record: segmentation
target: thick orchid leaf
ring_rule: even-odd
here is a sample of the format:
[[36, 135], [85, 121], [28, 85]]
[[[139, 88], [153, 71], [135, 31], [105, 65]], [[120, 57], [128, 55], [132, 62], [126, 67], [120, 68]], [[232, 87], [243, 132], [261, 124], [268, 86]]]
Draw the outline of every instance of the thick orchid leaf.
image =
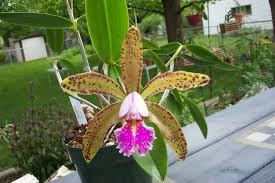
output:
[[158, 55], [154, 52], [150, 50], [146, 50], [146, 53], [145, 51], [144, 56], [151, 58], [152, 60], [156, 65], [160, 72], [164, 73], [164, 72], [168, 71], [168, 70], [164, 63]]
[[123, 91], [117, 83], [111, 79], [101, 74], [93, 72], [88, 72], [90, 73], [85, 73], [73, 75], [63, 80], [61, 85], [64, 89], [65, 92], [70, 93], [74, 93], [86, 95], [93, 94], [103, 95], [107, 95], [116, 98], [122, 99], [125, 97], [125, 93]]
[[155, 131], [156, 137], [155, 142], [154, 140], [153, 148], [150, 152], [151, 157], [155, 164], [162, 179], [163, 182], [165, 178], [167, 173], [168, 163], [168, 159], [166, 146], [163, 138], [159, 129], [156, 124], [152, 123], [147, 123], [149, 127], [150, 126], [153, 127]]
[[214, 66], [222, 70], [229, 71], [235, 71], [241, 69], [241, 67], [235, 66], [227, 63], [223, 61], [218, 57], [212, 53], [208, 50], [200, 46], [196, 45], [186, 45], [186, 48], [195, 55], [200, 58], [204, 60], [209, 62], [213, 62], [215, 64]]
[[186, 54], [180, 54], [179, 57], [181, 58], [189, 61], [196, 65], [203, 66], [210, 66], [215, 64], [214, 62], [204, 61], [206, 60], [196, 58], [188, 55]]
[[141, 168], [147, 173], [151, 176], [155, 178], [160, 181], [164, 181], [165, 178], [167, 173], [168, 163], [168, 159], [166, 146], [164, 140], [158, 127], [153, 123], [148, 122], [147, 125], [153, 127], [155, 131], [156, 138], [153, 145], [153, 149], [150, 152], [150, 153], [145, 156], [140, 157], [139, 155], [135, 155], [133, 156], [136, 161]]
[[[173, 115], [174, 113], [174, 115], [177, 120], [177, 121], [182, 122], [183, 122], [183, 103], [181, 97], [179, 101], [177, 100], [176, 99], [175, 95], [171, 91], [168, 96], [163, 106], [165, 106]], [[182, 126], [181, 123], [180, 125]]]
[[131, 27], [128, 31], [122, 47], [121, 54], [121, 59], [122, 77], [125, 87], [127, 94], [132, 92], [135, 91], [139, 92], [141, 81], [142, 73], [143, 55], [143, 51], [141, 37], [140, 33], [138, 29], [134, 27]]
[[196, 122], [200, 129], [205, 139], [207, 138], [208, 130], [207, 124], [204, 117], [202, 113], [195, 103], [190, 99], [188, 97], [182, 96], [191, 114], [193, 118]]
[[93, 54], [88, 56], [88, 61], [91, 68], [93, 68], [97, 66], [101, 63], [103, 63], [103, 62], [100, 58], [96, 53]]
[[121, 0], [117, 1], [113, 0], [85, 0], [86, 19], [90, 37], [93, 45], [96, 51], [96, 52], [103, 62], [110, 64], [113, 63], [119, 59], [121, 47], [126, 33], [129, 27], [129, 20], [128, 11], [127, 7], [126, 0]]
[[228, 71], [236, 71], [241, 69], [241, 67], [239, 66], [232, 65], [227, 63], [223, 61], [222, 61], [218, 64], [217, 64], [213, 66], [221, 70]]
[[[57, 64], [60, 64], [62, 66], [60, 67], [65, 67], [67, 69], [71, 72], [76, 72], [76, 68], [72, 62], [66, 59], [65, 59], [61, 58], [63, 59], [58, 60]], [[58, 68], [58, 65], [57, 66]]]
[[155, 51], [157, 54], [163, 54], [167, 55], [174, 54], [181, 45], [180, 43], [176, 42], [173, 42], [169, 43], [160, 47], [160, 49]]
[[82, 15], [76, 19], [77, 23], [81, 21], [87, 20], [86, 19], [86, 14]]
[[165, 139], [181, 160], [185, 160], [187, 153], [187, 144], [184, 135], [180, 126], [175, 118], [172, 113], [171, 113], [166, 109], [158, 104], [154, 103], [147, 102], [147, 105], [150, 112], [149, 119], [149, 120], [157, 125]]
[[114, 65], [108, 65], [108, 76], [114, 80], [118, 80], [116, 79], [120, 78], [121, 74], [118, 66]]
[[136, 154], [133, 154], [133, 157], [137, 163], [146, 173], [152, 177], [153, 177], [160, 182], [162, 182], [162, 179], [154, 162], [152, 159], [151, 155], [149, 154], [145, 155], [147, 156], [142, 156], [142, 157]]
[[96, 154], [100, 148], [108, 131], [112, 125], [114, 125], [119, 119], [119, 111], [121, 104], [122, 103], [114, 103], [110, 105], [109, 105], [97, 113], [94, 117], [89, 123], [88, 128], [83, 138], [83, 155], [85, 159], [87, 162], [91, 161]]
[[167, 90], [177, 89], [181, 91], [206, 85], [210, 80], [210, 79], [207, 75], [196, 73], [182, 71], [178, 71], [176, 72], [167, 72], [157, 76], [149, 82], [147, 84], [144, 88], [143, 92], [142, 93], [143, 98], [145, 99], [153, 95], [164, 91]]
[[[48, 44], [49, 45], [51, 49], [54, 54], [59, 55], [61, 52], [63, 48], [64, 44], [64, 29], [46, 29], [46, 36]], [[52, 14], [57, 14], [57, 10], [52, 7], [48, 7], [47, 12], [47, 13]]]
[[60, 54], [63, 48], [64, 42], [64, 29], [46, 29], [46, 36], [48, 44], [50, 47], [53, 53], [57, 55]]
[[148, 39], [144, 38], [142, 38], [142, 43], [144, 48], [152, 50], [159, 50], [160, 48], [157, 44]]
[[73, 27], [73, 23], [68, 19], [60, 16], [50, 14], [40, 13], [17, 12], [16, 12], [0, 12], [0, 20], [6, 21], [6, 22], [18, 24], [26, 26], [37, 27], [41, 28], [54, 29], [71, 28]]

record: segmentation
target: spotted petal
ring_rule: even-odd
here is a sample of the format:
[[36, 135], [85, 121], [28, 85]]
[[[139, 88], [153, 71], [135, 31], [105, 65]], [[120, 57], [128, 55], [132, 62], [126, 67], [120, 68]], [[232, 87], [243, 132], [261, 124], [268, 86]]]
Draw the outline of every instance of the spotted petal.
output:
[[118, 83], [107, 77], [101, 74], [93, 72], [88, 72], [90, 73], [85, 73], [73, 75], [67, 78], [62, 81], [62, 86], [67, 93], [74, 93], [87, 95], [92, 94], [98, 94], [107, 95], [116, 98], [123, 99], [125, 96], [125, 94], [118, 84]]
[[115, 124], [119, 117], [118, 116], [119, 110], [121, 103], [114, 103], [110, 105], [109, 105], [96, 114], [93, 119], [89, 122], [89, 125], [85, 135], [84, 134], [83, 141], [83, 155], [86, 161], [88, 162], [93, 159], [93, 158], [96, 154], [100, 148], [103, 142], [107, 132], [111, 126]]
[[157, 125], [161, 132], [161, 133], [168, 143], [178, 156], [180, 160], [181, 158], [183, 161], [186, 157], [187, 151], [187, 144], [184, 135], [180, 126], [175, 118], [168, 110], [161, 106], [155, 103], [153, 103], [147, 102], [147, 105], [150, 112], [149, 116], [149, 120]]
[[175, 72], [166, 72], [162, 74], [157, 76], [149, 82], [147, 84], [144, 88], [144, 89], [141, 95], [145, 99], [153, 95], [158, 93], [163, 92], [166, 90], [170, 90], [177, 89], [182, 91], [188, 89], [206, 85], [210, 80], [210, 79], [207, 75], [196, 73], [182, 71], [179, 71]]
[[122, 73], [122, 77], [125, 87], [127, 94], [131, 93], [131, 92], [135, 91], [139, 92], [140, 88], [142, 73], [143, 55], [143, 51], [141, 37], [140, 33], [138, 29], [134, 27], [131, 27], [128, 31], [122, 47], [121, 53], [121, 57], [120, 62], [121, 60]]

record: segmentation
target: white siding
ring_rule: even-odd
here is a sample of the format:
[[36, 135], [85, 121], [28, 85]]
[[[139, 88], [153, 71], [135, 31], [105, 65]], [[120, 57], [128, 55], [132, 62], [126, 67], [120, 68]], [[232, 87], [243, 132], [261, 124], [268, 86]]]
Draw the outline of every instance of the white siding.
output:
[[23, 62], [22, 54], [20, 44], [19, 42], [16, 42], [14, 43], [16, 56], [18, 62]]
[[23, 49], [24, 51], [25, 61], [28, 61], [36, 59], [43, 58], [48, 56], [47, 53], [46, 47], [45, 45], [45, 41], [43, 37], [33, 37], [35, 38], [30, 38], [21, 40]]
[[[241, 6], [250, 5], [251, 5], [252, 15], [245, 16], [244, 19], [245, 22], [264, 21], [271, 21], [269, 22], [261, 23], [247, 24], [244, 26], [249, 27], [261, 27], [264, 29], [271, 29], [273, 28], [271, 20], [272, 20], [271, 13], [270, 5], [268, 0], [238, 0]], [[231, 8], [235, 7], [237, 6], [234, 0], [220, 0], [222, 1], [218, 1], [214, 4], [209, 3], [209, 13], [210, 29], [210, 33], [212, 34], [216, 34], [217, 32], [217, 26], [225, 21], [225, 16], [227, 12], [231, 10]], [[204, 33], [208, 35], [208, 22], [204, 20], [203, 23], [204, 29]]]

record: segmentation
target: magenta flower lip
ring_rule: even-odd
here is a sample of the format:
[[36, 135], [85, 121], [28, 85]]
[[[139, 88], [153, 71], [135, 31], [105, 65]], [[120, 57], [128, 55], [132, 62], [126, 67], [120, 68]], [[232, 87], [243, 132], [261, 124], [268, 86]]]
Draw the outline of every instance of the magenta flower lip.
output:
[[135, 153], [139, 154], [141, 156], [145, 155], [152, 149], [155, 138], [156, 140], [154, 128], [146, 126], [144, 122], [144, 118], [149, 116], [149, 112], [146, 104], [142, 97], [136, 92], [132, 92], [127, 96], [125, 98], [121, 105], [119, 113], [119, 117], [125, 119], [125, 124], [120, 128], [115, 130], [115, 134], [118, 145], [117, 146], [119, 152], [128, 157]]

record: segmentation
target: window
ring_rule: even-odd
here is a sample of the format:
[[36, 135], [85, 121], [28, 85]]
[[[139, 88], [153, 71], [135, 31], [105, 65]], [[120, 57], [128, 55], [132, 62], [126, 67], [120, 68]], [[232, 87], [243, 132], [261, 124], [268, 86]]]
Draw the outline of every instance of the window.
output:
[[242, 12], [244, 16], [252, 15], [252, 10], [251, 5], [247, 5], [243, 6], [240, 6], [232, 8], [231, 9], [232, 13], [234, 14], [238, 12]]

